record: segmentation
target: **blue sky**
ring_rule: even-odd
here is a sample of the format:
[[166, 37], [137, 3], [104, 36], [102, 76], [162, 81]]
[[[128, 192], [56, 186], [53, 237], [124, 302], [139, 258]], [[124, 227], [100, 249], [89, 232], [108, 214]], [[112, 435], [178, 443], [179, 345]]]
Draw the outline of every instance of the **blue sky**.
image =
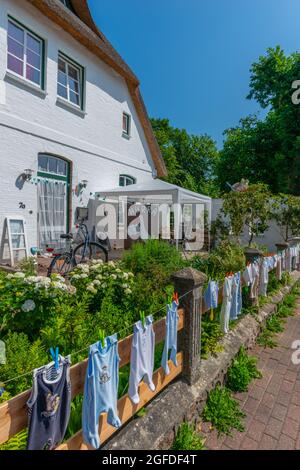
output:
[[222, 134], [225, 129], [236, 125], [241, 117], [259, 110], [259, 106], [254, 102], [245, 99], [249, 89], [249, 70], [252, 62], [265, 52], [267, 47], [280, 44], [287, 53], [300, 49], [300, 0], [88, 0], [95, 21], [139, 78], [141, 82], [141, 89], [150, 117], [168, 117], [172, 125], [183, 128], [194, 134], [209, 134], [222, 146]]

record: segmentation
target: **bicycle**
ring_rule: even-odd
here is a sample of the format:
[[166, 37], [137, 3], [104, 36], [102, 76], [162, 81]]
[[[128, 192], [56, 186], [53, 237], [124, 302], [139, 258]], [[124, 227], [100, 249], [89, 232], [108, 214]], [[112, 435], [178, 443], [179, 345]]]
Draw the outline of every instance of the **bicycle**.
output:
[[108, 251], [110, 251], [110, 244], [108, 236], [103, 241], [97, 236], [98, 242], [94, 242], [90, 240], [88, 229], [85, 224], [81, 223], [78, 227], [77, 238], [82, 234], [84, 241], [73, 248], [74, 238], [72, 233], [63, 234], [59, 237], [68, 241], [70, 245], [69, 250], [62, 253], [56, 253], [48, 268], [47, 275], [49, 277], [55, 273], [67, 277], [68, 273], [78, 264], [87, 262], [87, 261], [92, 259], [101, 260], [104, 262], [108, 262]]

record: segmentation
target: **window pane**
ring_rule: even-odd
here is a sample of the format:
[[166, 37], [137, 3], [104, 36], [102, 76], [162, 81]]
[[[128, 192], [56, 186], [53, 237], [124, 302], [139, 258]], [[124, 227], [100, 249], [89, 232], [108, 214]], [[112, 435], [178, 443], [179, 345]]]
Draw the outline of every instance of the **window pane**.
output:
[[79, 95], [75, 93], [70, 90], [70, 101], [75, 104], [79, 106]]
[[67, 78], [66, 74], [62, 73], [64, 72], [58, 71], [58, 82], [63, 85], [66, 86], [67, 86]]
[[69, 84], [70, 90], [74, 91], [75, 93], [79, 94], [79, 86], [78, 82], [73, 80], [74, 79], [69, 78]]
[[124, 113], [123, 116], [123, 131], [127, 134], [129, 134], [129, 117], [128, 115]]
[[70, 77], [78, 81], [79, 81], [79, 77], [78, 70], [69, 64], [68, 68], [69, 76]]
[[62, 98], [68, 99], [68, 97], [67, 88], [59, 84], [58, 85], [57, 92], [59, 96], [64, 97]]
[[19, 220], [11, 220], [10, 223], [10, 229], [12, 234], [20, 234], [24, 232], [23, 221]]
[[12, 245], [14, 249], [21, 248], [25, 248], [25, 240], [23, 235], [12, 235]]
[[119, 185], [121, 186], [125, 186], [125, 184], [124, 177], [120, 176]]
[[31, 51], [27, 49], [27, 63], [31, 65], [40, 70], [40, 56]]
[[40, 155], [38, 158], [38, 167], [40, 171], [47, 171], [48, 157]]
[[20, 44], [14, 40], [10, 38], [8, 38], [8, 52], [9, 52], [23, 60], [24, 51], [24, 47]]
[[65, 161], [61, 160], [57, 160], [58, 166], [57, 170], [58, 174], [62, 175], [66, 175], [67, 173], [67, 165]]
[[9, 20], [8, 27], [8, 35], [16, 40], [21, 43], [24, 44], [24, 32], [22, 29], [11, 22]]
[[31, 81], [39, 85], [40, 83], [40, 72], [37, 70], [33, 68], [28, 65], [27, 64], [26, 71], [26, 78]]
[[9, 54], [8, 53], [7, 62], [8, 69], [22, 76], [23, 76], [23, 62]]
[[63, 61], [60, 57], [58, 60], [58, 69], [63, 72], [66, 73], [66, 65], [65, 61]]
[[57, 160], [55, 158], [51, 158], [50, 156], [49, 161], [49, 172], [53, 173], [57, 173]]
[[39, 55], [41, 54], [41, 42], [32, 36], [28, 33], [27, 36], [27, 48]]

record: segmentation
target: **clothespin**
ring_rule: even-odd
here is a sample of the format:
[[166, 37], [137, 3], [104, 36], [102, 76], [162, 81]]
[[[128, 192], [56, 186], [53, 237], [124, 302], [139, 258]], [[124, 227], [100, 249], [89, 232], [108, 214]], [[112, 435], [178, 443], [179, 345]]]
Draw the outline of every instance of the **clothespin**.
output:
[[105, 346], [105, 331], [104, 329], [100, 329], [99, 331], [99, 335], [102, 347], [104, 348]]
[[179, 297], [177, 292], [174, 292], [172, 297], [172, 301], [174, 301], [178, 306], [179, 302]]
[[5, 391], [4, 387], [4, 383], [1, 383], [0, 381], [0, 399], [2, 395], [3, 395]]
[[59, 368], [59, 348], [57, 347], [55, 348], [55, 352], [53, 347], [50, 348], [50, 353], [52, 358], [54, 362], [55, 369], [58, 370]]
[[145, 328], [145, 313], [144, 311], [140, 311], [140, 320], [142, 324], [143, 328]]

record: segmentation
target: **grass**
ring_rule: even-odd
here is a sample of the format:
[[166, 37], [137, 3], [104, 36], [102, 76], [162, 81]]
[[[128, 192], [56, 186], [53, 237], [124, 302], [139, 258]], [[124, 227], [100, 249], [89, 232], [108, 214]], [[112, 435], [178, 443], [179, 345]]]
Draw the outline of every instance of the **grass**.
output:
[[196, 430], [194, 425], [185, 422], [180, 425], [178, 430], [172, 446], [171, 450], [204, 450], [205, 448], [204, 444], [206, 440], [198, 434]]

